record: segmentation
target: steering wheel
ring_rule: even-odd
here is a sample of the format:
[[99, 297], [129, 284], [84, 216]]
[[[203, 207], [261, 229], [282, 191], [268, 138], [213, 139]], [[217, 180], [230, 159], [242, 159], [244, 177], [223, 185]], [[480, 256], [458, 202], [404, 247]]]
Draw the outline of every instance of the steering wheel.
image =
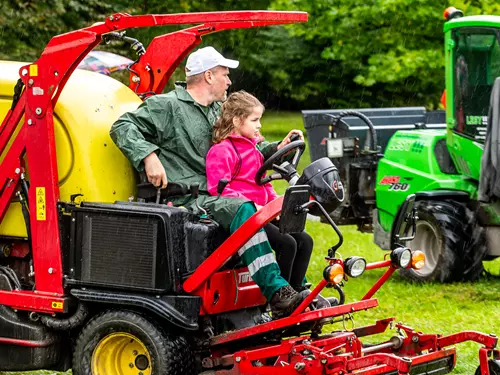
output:
[[[300, 158], [304, 151], [306, 146], [304, 141], [298, 140], [299, 141], [294, 141], [286, 145], [268, 158], [256, 173], [255, 180], [256, 184], [263, 185], [273, 180], [283, 179], [288, 176], [295, 172]], [[283, 162], [281, 159], [290, 152], [296, 150], [292, 162], [287, 165], [288, 169], [282, 166]], [[273, 170], [277, 173], [273, 173], [269, 176], [263, 177], [267, 170]], [[280, 165], [276, 165], [279, 161]]]

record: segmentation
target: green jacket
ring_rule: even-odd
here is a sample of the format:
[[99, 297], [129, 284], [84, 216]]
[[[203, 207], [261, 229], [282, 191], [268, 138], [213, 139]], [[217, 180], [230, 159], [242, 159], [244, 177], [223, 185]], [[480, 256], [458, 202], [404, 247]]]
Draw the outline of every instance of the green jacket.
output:
[[[212, 128], [220, 114], [221, 102], [215, 102], [205, 108], [193, 100], [187, 91], [184, 83], [176, 83], [175, 89], [167, 94], [163, 94], [150, 97], [134, 111], [123, 114], [113, 125], [109, 135], [138, 171], [144, 171], [143, 159], [152, 152], [156, 152], [165, 169], [168, 181], [184, 184], [188, 187], [195, 182], [199, 184], [201, 196], [199, 202], [202, 206], [207, 198], [206, 167], [205, 159], [212, 142]], [[245, 201], [232, 198], [221, 198], [214, 204], [209, 205], [216, 221], [228, 229], [232, 219], [238, 208]], [[190, 196], [172, 198], [173, 204], [182, 205], [196, 212], [193, 201]], [[275, 152], [278, 143], [263, 143], [261, 150], [265, 157]]]

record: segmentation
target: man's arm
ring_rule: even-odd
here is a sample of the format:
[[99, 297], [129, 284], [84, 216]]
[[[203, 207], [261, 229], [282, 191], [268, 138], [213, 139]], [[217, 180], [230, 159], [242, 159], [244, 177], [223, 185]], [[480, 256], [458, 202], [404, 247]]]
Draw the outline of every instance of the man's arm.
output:
[[137, 110], [123, 114], [113, 125], [110, 131], [111, 138], [138, 171], [145, 171], [149, 181], [156, 186], [166, 187], [167, 183], [167, 179], [165, 171], [156, 153], [159, 149], [157, 143], [159, 138], [158, 133], [157, 121], [155, 121], [154, 114], [159, 113], [154, 109], [156, 103], [150, 100], [146, 100]]
[[154, 120], [151, 115], [148, 100], [140, 105], [138, 109], [134, 111], [124, 113], [112, 126], [110, 132], [111, 138], [138, 171], [145, 170], [142, 162], [144, 158], [160, 148], [152, 141], [157, 138], [157, 131]]
[[[259, 146], [259, 149], [263, 155], [265, 160], [266, 160], [280, 149], [291, 142], [290, 138], [292, 135], [297, 134], [300, 140], [304, 141], [304, 137], [301, 130], [293, 129], [287, 135], [281, 142], [272, 142], [262, 141]], [[284, 160], [290, 159], [292, 157], [287, 155]]]

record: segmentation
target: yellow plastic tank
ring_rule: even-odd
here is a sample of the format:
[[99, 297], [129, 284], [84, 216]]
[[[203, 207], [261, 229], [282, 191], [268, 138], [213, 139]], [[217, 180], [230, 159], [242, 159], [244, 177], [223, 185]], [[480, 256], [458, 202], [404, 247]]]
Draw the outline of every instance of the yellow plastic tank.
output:
[[[103, 202], [114, 202], [118, 200], [126, 200], [136, 193], [136, 179], [134, 169], [109, 136], [109, 129], [117, 118], [125, 112], [137, 108], [142, 100], [129, 88], [113, 78], [97, 73], [77, 69], [68, 81], [56, 105], [54, 119], [58, 172], [61, 201], [69, 201], [72, 194], [83, 194], [82, 201]], [[0, 61], [0, 123], [11, 106], [14, 87], [19, 77], [19, 68], [27, 63]], [[13, 202], [0, 225], [0, 236], [26, 237], [26, 229], [19, 202]], [[3, 160], [10, 144], [2, 151], [0, 160]]]

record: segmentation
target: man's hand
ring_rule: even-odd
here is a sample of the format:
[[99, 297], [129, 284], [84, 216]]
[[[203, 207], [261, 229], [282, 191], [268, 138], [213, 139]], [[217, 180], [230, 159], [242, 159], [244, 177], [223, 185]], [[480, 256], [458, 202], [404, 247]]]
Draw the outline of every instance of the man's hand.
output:
[[146, 175], [149, 181], [156, 187], [166, 188], [168, 183], [166, 173], [164, 168], [156, 153], [152, 151], [152, 153], [145, 157], [143, 161], [144, 161]]
[[300, 139], [300, 140], [304, 141], [304, 137], [302, 132], [301, 130], [293, 129], [288, 134], [283, 140], [277, 147], [277, 150], [279, 150], [292, 141], [290, 139], [293, 134], [295, 134], [299, 135]]

